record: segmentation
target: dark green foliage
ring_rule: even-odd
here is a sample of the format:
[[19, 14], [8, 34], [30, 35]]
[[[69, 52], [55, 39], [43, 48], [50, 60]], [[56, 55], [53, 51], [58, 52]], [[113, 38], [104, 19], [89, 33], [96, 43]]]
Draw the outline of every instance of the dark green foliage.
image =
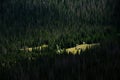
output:
[[[18, 27], [27, 26], [33, 26], [48, 25], [52, 24], [56, 25], [65, 24], [77, 24], [77, 25], [81, 23], [84, 24], [105, 24], [118, 24], [119, 22], [119, 16], [119, 0], [76, 0], [78, 1], [72, 0], [65, 0], [61, 1], [57, 0], [4, 0], [4, 1], [0, 3], [1, 7], [0, 8], [0, 21], [2, 26], [20, 26]], [[60, 24], [57, 23], [61, 22], [60, 23]]]
[[[70, 0], [61, 0], [63, 1], [55, 0], [3, 0], [5, 1], [1, 1], [0, 10], [0, 34], [1, 38], [0, 39], [0, 45], [2, 48], [2, 52], [4, 53], [22, 48], [26, 46], [29, 47], [34, 46], [38, 46], [45, 43], [50, 45], [54, 49], [56, 45], [57, 44], [61, 46], [61, 48], [70, 47], [83, 42], [91, 43], [96, 42], [102, 41], [109, 37], [113, 37], [113, 33], [114, 33], [119, 32], [119, 8], [118, 6], [119, 0], [76, 0], [78, 1]], [[114, 27], [116, 28], [111, 28]], [[116, 32], [115, 31], [117, 28]]]

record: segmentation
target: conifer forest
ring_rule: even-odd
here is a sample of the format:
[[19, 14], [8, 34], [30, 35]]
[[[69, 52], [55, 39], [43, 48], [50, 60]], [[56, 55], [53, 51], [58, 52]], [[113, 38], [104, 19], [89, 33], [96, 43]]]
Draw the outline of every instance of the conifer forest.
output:
[[120, 0], [0, 0], [0, 80], [119, 80], [120, 70], [120, 9], [119, 4], [120, 6]]

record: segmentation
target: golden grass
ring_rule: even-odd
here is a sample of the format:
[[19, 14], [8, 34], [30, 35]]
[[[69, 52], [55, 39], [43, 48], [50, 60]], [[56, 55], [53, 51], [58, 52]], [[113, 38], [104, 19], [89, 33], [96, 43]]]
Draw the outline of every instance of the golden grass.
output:
[[69, 55], [69, 53], [76, 54], [77, 52], [77, 51], [75, 47], [71, 47], [73, 48], [67, 48], [66, 51]]
[[84, 50], [89, 49], [95, 46], [101, 45], [99, 43], [95, 43], [93, 44], [84, 44], [78, 45], [74, 47], [70, 48], [67, 48], [66, 51], [69, 55], [69, 53], [76, 54], [78, 53], [79, 55], [81, 51], [86, 51]]
[[[78, 53], [79, 55], [81, 51], [86, 51], [84, 50], [89, 49], [95, 46], [101, 45], [98, 43], [94, 43], [92, 44], [85, 44], [77, 45], [77, 46], [65, 49], [65, 50], [69, 55], [69, 53], [76, 54]], [[24, 51], [32, 52], [34, 50], [39, 50], [39, 51], [44, 49], [48, 47], [48, 45], [44, 44], [43, 45], [35, 47], [31, 48], [33, 47], [21, 49], [19, 50]], [[59, 49], [61, 50], [57, 50], [57, 53], [60, 53], [64, 51], [63, 49]]]
[[20, 49], [20, 51], [25, 51], [32, 52], [34, 50], [40, 50], [44, 49], [48, 47], [48, 45], [44, 44], [43, 45], [35, 47], [26, 48], [22, 49], [24, 48]]

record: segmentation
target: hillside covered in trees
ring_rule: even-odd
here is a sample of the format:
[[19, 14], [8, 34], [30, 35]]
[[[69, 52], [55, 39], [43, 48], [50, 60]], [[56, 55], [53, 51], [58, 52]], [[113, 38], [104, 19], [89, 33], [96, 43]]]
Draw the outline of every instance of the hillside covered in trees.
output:
[[[4, 0], [0, 2], [0, 80], [65, 80], [84, 80], [93, 79], [97, 80], [112, 79], [116, 80], [120, 71], [120, 63], [119, 65], [120, 55], [120, 6], [119, 8], [120, 0]], [[90, 50], [87, 50], [75, 55], [64, 52], [61, 54], [56, 54], [57, 46], [61, 49], [73, 47], [77, 44], [81, 44], [84, 42], [88, 44], [96, 43], [100, 43], [100, 46], [91, 48]], [[19, 51], [22, 49], [30, 47], [34, 47], [42, 45], [43, 43], [49, 46], [47, 49], [39, 51], [34, 50], [33, 52]]]

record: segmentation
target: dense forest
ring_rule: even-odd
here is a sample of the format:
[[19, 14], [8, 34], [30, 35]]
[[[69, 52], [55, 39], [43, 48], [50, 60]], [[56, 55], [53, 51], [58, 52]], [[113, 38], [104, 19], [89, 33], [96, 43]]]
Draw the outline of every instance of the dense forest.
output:
[[[119, 0], [4, 0], [0, 2], [0, 80], [85, 80], [92, 79], [99, 80], [110, 79], [117, 80], [120, 72], [120, 65], [119, 63], [120, 57], [120, 8], [119, 6], [120, 2]], [[61, 54], [56, 54], [57, 46], [61, 48], [69, 48], [74, 46], [77, 44], [81, 44], [84, 42], [88, 44], [95, 43], [100, 43], [100, 46], [94, 47], [89, 50], [84, 51], [79, 54], [73, 55], [72, 53], [68, 54], [65, 52]], [[34, 47], [38, 46], [44, 44], [50, 45], [47, 49], [40, 51], [36, 51], [30, 52], [20, 51], [21, 48]]]

